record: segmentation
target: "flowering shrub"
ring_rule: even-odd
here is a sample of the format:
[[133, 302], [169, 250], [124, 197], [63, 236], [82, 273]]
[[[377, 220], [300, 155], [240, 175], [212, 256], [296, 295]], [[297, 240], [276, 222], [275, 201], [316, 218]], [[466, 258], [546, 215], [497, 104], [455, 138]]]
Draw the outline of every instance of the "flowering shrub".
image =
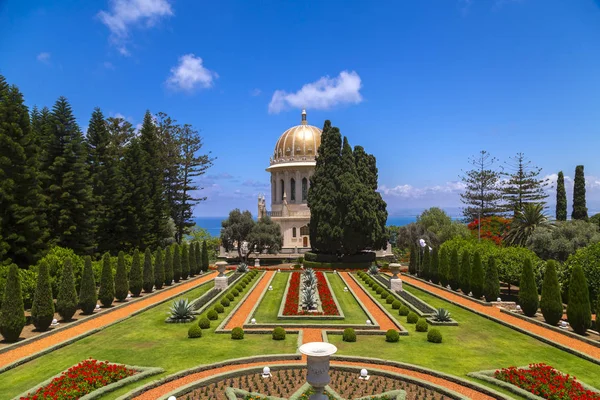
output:
[[507, 382], [543, 398], [551, 400], [569, 400], [573, 399], [582, 400], [600, 400], [600, 393], [594, 392], [587, 390], [573, 377], [563, 374], [552, 367], [542, 363], [538, 364], [530, 364], [528, 368], [521, 368], [511, 367], [495, 371], [494, 377], [502, 381]]
[[58, 400], [77, 399], [97, 389], [118, 381], [122, 379], [135, 374], [135, 370], [129, 369], [122, 365], [110, 364], [107, 362], [102, 362], [92, 359], [88, 359], [70, 368], [58, 377], [53, 379], [49, 384], [40, 388], [34, 393], [21, 398], [21, 400], [36, 400], [47, 399]]
[[323, 312], [310, 312], [303, 310], [299, 310], [300, 286], [301, 276], [300, 272], [292, 272], [292, 274], [284, 307], [283, 315], [339, 315], [339, 312], [331, 294], [324, 275], [322, 272], [316, 272], [317, 284], [317, 288], [321, 302]]
[[[503, 236], [509, 231], [511, 220], [502, 217], [494, 216], [486, 217], [481, 218], [481, 238], [490, 240], [498, 245], [502, 245]], [[479, 219], [476, 219], [468, 224], [468, 228], [476, 238], [478, 235], [478, 231]]]

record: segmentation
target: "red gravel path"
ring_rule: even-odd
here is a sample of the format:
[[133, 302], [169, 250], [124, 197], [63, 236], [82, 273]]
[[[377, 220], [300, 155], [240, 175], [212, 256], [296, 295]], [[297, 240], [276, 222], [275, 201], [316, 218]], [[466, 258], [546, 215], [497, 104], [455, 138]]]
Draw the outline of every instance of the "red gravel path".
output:
[[229, 330], [235, 327], [242, 327], [248, 317], [254, 306], [259, 300], [262, 294], [267, 288], [268, 283], [273, 275], [277, 272], [267, 270], [245, 300], [225, 326], [224, 329]]

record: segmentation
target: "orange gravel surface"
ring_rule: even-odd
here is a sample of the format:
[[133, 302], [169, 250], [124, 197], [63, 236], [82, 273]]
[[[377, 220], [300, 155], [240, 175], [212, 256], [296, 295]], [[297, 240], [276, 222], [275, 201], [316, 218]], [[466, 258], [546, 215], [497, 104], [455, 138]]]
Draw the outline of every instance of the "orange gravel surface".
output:
[[302, 342], [303, 344], [311, 342], [322, 342], [322, 331], [321, 329], [317, 329], [305, 328], [307, 329], [303, 329], [303, 333]]
[[274, 271], [266, 271], [264, 274], [248, 296], [243, 302], [241, 306], [237, 309], [235, 313], [223, 329], [229, 330], [235, 327], [242, 327], [252, 310], [255, 304], [258, 302], [262, 295], [267, 289], [268, 283], [276, 272]]
[[214, 278], [215, 272], [186, 281], [175, 286], [163, 289], [157, 294], [132, 302], [129, 304], [118, 307], [113, 310], [105, 310], [100, 316], [72, 327], [63, 329], [59, 332], [6, 352], [0, 355], [0, 368], [38, 352], [42, 351], [52, 346], [59, 344], [91, 330], [103, 327], [115, 322], [128, 316], [137, 311], [154, 304], [159, 303], [171, 297], [183, 292], [191, 289]]
[[515, 326], [564, 346], [578, 351], [594, 358], [600, 359], [600, 348], [594, 346], [543, 327], [501, 312], [499, 308], [481, 305], [475, 302], [462, 297], [439, 288], [434, 285], [425, 283], [402, 274], [401, 279], [406, 282], [425, 291], [437, 294], [443, 298], [465, 306], [469, 309], [483, 313], [505, 322], [513, 326]]
[[348, 272], [340, 272], [339, 275], [345, 283], [347, 287], [351, 288], [361, 303], [367, 308], [369, 312], [375, 319], [379, 325], [381, 330], [387, 331], [389, 329], [402, 330], [396, 322], [387, 316], [387, 314], [383, 312], [378, 303], [371, 299], [361, 286], [359, 285], [350, 277]]

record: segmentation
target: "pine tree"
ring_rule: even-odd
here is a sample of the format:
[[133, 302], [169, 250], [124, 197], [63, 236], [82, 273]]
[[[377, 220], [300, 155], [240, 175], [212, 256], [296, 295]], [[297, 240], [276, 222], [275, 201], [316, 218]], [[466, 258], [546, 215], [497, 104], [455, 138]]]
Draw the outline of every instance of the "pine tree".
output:
[[591, 325], [591, 309], [588, 286], [586, 278], [582, 268], [578, 263], [572, 268], [569, 284], [569, 300], [567, 308], [567, 318], [570, 325], [575, 332], [581, 335], [584, 335], [586, 331]]
[[48, 233], [44, 214], [45, 200], [40, 183], [39, 147], [31, 127], [29, 114], [22, 95], [16, 86], [9, 87], [0, 74], [0, 161], [0, 230], [3, 234], [0, 238], [0, 260], [5, 260], [7, 264], [13, 262], [22, 268], [27, 268], [38, 260], [46, 248]]
[[500, 175], [506, 178], [503, 183], [502, 190], [505, 203], [504, 207], [506, 211], [511, 212], [516, 215], [523, 210], [524, 204], [531, 203], [546, 205], [545, 199], [549, 196], [544, 190], [548, 183], [548, 179], [539, 179], [542, 169], [532, 165], [531, 161], [527, 159], [523, 153], [517, 153], [516, 157], [510, 157], [510, 162], [507, 162], [507, 172], [502, 172]]
[[147, 293], [151, 293], [153, 289], [154, 285], [154, 278], [152, 260], [152, 254], [149, 248], [146, 248], [144, 256], [143, 280], [143, 290]]
[[50, 277], [47, 263], [43, 260], [39, 265], [37, 277], [37, 284], [31, 311], [32, 322], [38, 331], [45, 331], [48, 329], [54, 318], [54, 303], [50, 281]]
[[574, 220], [588, 220], [588, 212], [586, 204], [586, 193], [584, 173], [584, 166], [579, 164], [576, 168], [574, 181], [573, 202], [573, 209], [571, 217]]
[[190, 272], [190, 276], [194, 276], [198, 273], [196, 265], [196, 261], [195, 252], [196, 247], [194, 242], [193, 242], [189, 244], [189, 250], [188, 254], [189, 262], [188, 260]]
[[546, 262], [546, 267], [543, 279], [540, 305], [541, 311], [546, 322], [551, 325], [556, 326], [563, 316], [563, 308], [560, 287], [556, 271], [556, 263], [553, 259]]
[[139, 250], [135, 249], [133, 254], [132, 263], [129, 276], [129, 284], [131, 293], [133, 297], [139, 297], [143, 287], [143, 280], [142, 267], [141, 263]]
[[427, 281], [429, 280], [430, 270], [430, 262], [431, 264], [430, 257], [430, 252], [428, 246], [427, 246], [423, 248], [423, 260], [420, 275], [421, 278], [426, 280]]
[[464, 294], [468, 294], [471, 290], [470, 291], [471, 271], [471, 263], [470, 256], [469, 252], [465, 249], [462, 254], [460, 270], [459, 281], [459, 285], [461, 290]]
[[559, 171], [558, 174], [556, 190], [556, 221], [566, 221], [567, 217], [567, 200], [565, 187], [564, 180], [564, 175], [562, 171]]
[[165, 251], [164, 266], [164, 271], [165, 269], [164, 276], [164, 280], [165, 286], [171, 286], [174, 278], [173, 269], [173, 258], [170, 246], [167, 246]]
[[159, 247], [156, 251], [155, 255], [154, 270], [154, 285], [157, 290], [162, 289], [165, 279], [165, 272], [163, 256], [163, 250]]
[[203, 271], [202, 254], [200, 242], [196, 241], [198, 242], [195, 242], [195, 254], [197, 270], [198, 274], [201, 274]]
[[102, 266], [100, 286], [99, 293], [99, 299], [104, 307], [110, 307], [115, 297], [115, 286], [112, 269], [110, 261], [110, 257], [109, 253], [104, 253], [102, 260], [103, 264]]
[[439, 256], [439, 266], [438, 271], [440, 284], [444, 287], [448, 286], [449, 280], [449, 263], [447, 251], [446, 247], [442, 247]]
[[528, 256], [525, 260], [520, 280], [519, 295], [519, 303], [525, 315], [531, 317], [535, 316], [539, 306], [539, 299], [538, 292], [535, 281], [531, 259]]
[[181, 254], [180, 247], [176, 244], [175, 243], [172, 247], [173, 255], [173, 274], [174, 280], [177, 284], [180, 281], [182, 272], [181, 259]]
[[460, 287], [460, 283], [459, 279], [460, 275], [460, 268], [458, 251], [457, 248], [453, 249], [450, 257], [450, 261], [448, 273], [448, 282], [452, 290], [457, 291]]
[[484, 296], [488, 302], [496, 301], [500, 294], [500, 286], [498, 270], [496, 265], [495, 258], [491, 255], [488, 259], [488, 265], [485, 271]]
[[472, 269], [471, 274], [471, 278], [470, 287], [474, 298], [479, 299], [481, 298], [484, 292], [484, 272], [480, 254], [477, 250], [474, 255]]
[[466, 220], [471, 221], [477, 220], [500, 213], [502, 209], [499, 203], [502, 197], [501, 193], [498, 189], [498, 184], [500, 180], [500, 176], [498, 172], [492, 168], [496, 160], [486, 151], [481, 151], [478, 156], [472, 158], [468, 161], [475, 168], [466, 172], [461, 178], [465, 186], [465, 192], [460, 194], [461, 200], [466, 206], [463, 211]]
[[439, 282], [439, 260], [438, 249], [434, 247], [432, 254], [431, 262], [430, 267], [430, 279], [434, 284], [438, 284]]
[[409, 272], [412, 276], [416, 274], [417, 266], [417, 250], [416, 246], [412, 245], [411, 245], [410, 249], [409, 268]]
[[204, 239], [202, 246], [202, 271], [207, 272], [209, 268], [209, 258], [206, 239], [205, 241]]
[[126, 300], [129, 293], [129, 284], [127, 276], [127, 272], [125, 264], [124, 256], [124, 252], [120, 251], [118, 254], [117, 266], [114, 280], [115, 296], [116, 299], [121, 302]]
[[189, 265], [189, 260], [188, 245], [184, 243], [184, 244], [181, 245], [181, 279], [185, 280], [188, 279], [189, 274], [190, 270]]
[[17, 341], [25, 325], [26, 319], [25, 319], [23, 299], [22, 297], [20, 280], [18, 272], [18, 268], [16, 264], [11, 264], [7, 275], [2, 304], [0, 310], [0, 333], [6, 341], [11, 342]]
[[92, 314], [97, 304], [97, 296], [95, 278], [91, 258], [90, 256], [86, 256], [83, 270], [81, 280], [79, 298], [79, 305], [83, 313], [87, 315]]
[[71, 260], [68, 258], [65, 259], [62, 271], [61, 285], [60, 285], [57, 297], [56, 309], [63, 320], [67, 321], [71, 320], [76, 311], [77, 311], [79, 302], [74, 279], [74, 275]]

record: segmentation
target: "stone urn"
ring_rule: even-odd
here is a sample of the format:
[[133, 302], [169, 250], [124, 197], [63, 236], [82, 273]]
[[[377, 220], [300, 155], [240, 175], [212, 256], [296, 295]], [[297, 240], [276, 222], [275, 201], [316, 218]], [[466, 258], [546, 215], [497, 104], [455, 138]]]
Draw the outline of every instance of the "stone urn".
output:
[[225, 273], [227, 266], [227, 262], [223, 261], [220, 261], [215, 264], [219, 273], [218, 277], [225, 277]]
[[307, 356], [307, 381], [313, 388], [315, 393], [310, 396], [310, 400], [328, 400], [328, 396], [324, 394], [324, 388], [330, 381], [329, 373], [330, 363], [330, 356], [337, 352], [337, 347], [329, 343], [321, 342], [311, 342], [300, 346], [299, 351], [303, 354]]
[[397, 263], [390, 263], [389, 266], [392, 275], [391, 279], [399, 279], [398, 274], [400, 271], [401, 265]]

